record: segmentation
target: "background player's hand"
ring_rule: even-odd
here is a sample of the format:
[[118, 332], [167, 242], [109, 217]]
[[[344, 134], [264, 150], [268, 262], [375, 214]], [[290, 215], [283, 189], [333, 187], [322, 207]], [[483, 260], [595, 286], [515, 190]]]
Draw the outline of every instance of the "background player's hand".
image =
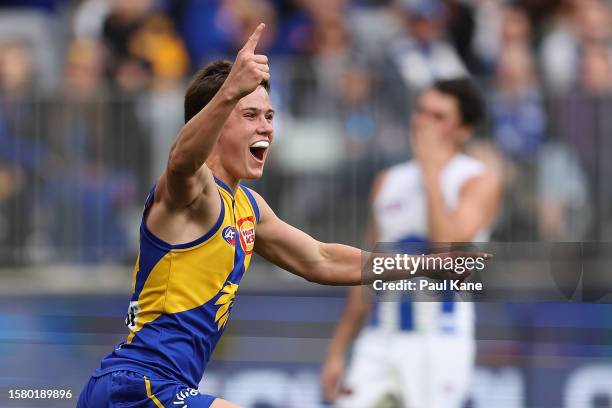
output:
[[238, 53], [230, 73], [224, 84], [224, 86], [232, 99], [238, 100], [254, 91], [264, 80], [269, 80], [270, 76], [267, 56], [255, 54], [255, 50], [265, 28], [265, 24], [261, 23], [249, 38], [243, 47]]
[[321, 375], [321, 385], [325, 401], [332, 402], [336, 400], [338, 393], [339, 383], [344, 374], [345, 366], [345, 360], [344, 355], [334, 354], [329, 354], [324, 363]]
[[449, 137], [445, 135], [441, 127], [433, 123], [422, 123], [417, 126], [413, 126], [411, 133], [411, 144], [414, 156], [424, 172], [426, 177], [432, 175], [436, 176], [443, 167], [453, 156], [455, 150]]

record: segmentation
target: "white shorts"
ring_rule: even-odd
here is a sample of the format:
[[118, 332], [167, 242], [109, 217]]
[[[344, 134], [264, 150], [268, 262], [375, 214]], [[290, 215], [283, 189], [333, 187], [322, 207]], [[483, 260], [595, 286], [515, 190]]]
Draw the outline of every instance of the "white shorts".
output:
[[475, 352], [475, 341], [471, 338], [449, 334], [416, 334], [412, 332], [385, 332], [380, 330], [365, 328], [355, 345], [353, 356], [344, 384], [345, 390], [335, 405], [339, 408], [373, 408], [384, 398], [391, 394], [398, 398], [404, 408], [460, 408], [467, 396], [474, 368]]

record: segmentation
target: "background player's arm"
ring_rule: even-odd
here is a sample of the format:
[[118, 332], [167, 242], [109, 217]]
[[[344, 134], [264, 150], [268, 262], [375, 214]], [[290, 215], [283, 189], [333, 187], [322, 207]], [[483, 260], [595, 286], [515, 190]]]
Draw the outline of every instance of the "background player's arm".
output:
[[449, 209], [445, 204], [441, 186], [441, 174], [444, 167], [457, 151], [456, 143], [447, 136], [439, 124], [430, 123], [426, 125], [421, 123], [418, 129], [413, 129], [411, 139], [414, 156], [422, 171], [427, 206], [429, 239], [433, 242], [465, 242], [472, 241], [477, 233], [493, 220], [501, 199], [501, 183], [498, 177], [492, 172], [488, 171], [467, 181], [461, 190], [457, 206], [453, 209]]
[[452, 210], [446, 207], [443, 197], [438, 176], [428, 177], [425, 182], [425, 188], [427, 200], [428, 226], [430, 239], [434, 242], [467, 242], [472, 240], [480, 230], [491, 223], [494, 217], [501, 199], [501, 183], [497, 176], [489, 172], [474, 177], [465, 184], [461, 191], [457, 207]]
[[269, 79], [269, 70], [266, 56], [253, 54], [265, 26], [261, 23], [238, 53], [231, 71], [223, 85], [210, 102], [187, 123], [181, 130], [176, 141], [171, 149], [165, 173], [160, 179], [157, 191], [168, 206], [174, 208], [184, 208], [190, 205], [204, 193], [215, 191], [213, 178], [205, 162], [219, 138], [222, 129], [230, 114], [240, 99], [255, 90], [263, 80]]
[[365, 321], [370, 312], [372, 305], [372, 293], [368, 288], [364, 287], [354, 286], [349, 289], [347, 300], [343, 314], [336, 327], [325, 356], [321, 373], [321, 385], [325, 401], [334, 402], [338, 394], [338, 386], [344, 374], [346, 363], [346, 354], [349, 347], [362, 328]]
[[[338, 386], [344, 374], [346, 363], [346, 355], [348, 348], [362, 328], [365, 321], [371, 310], [372, 304], [372, 294], [370, 290], [364, 287], [350, 287], [344, 311], [337, 325], [327, 350], [321, 373], [321, 386], [325, 400], [332, 402], [338, 397]], [[374, 215], [373, 204], [385, 178], [386, 172], [381, 172], [375, 178], [370, 196], [369, 211], [369, 220], [366, 235], [366, 242], [372, 247], [378, 240], [378, 226]]]

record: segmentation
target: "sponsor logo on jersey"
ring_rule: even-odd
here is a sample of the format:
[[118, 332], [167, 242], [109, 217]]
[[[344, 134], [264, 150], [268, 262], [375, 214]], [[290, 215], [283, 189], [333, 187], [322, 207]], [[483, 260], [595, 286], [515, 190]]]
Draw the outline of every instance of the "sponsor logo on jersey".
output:
[[175, 396], [173, 403], [174, 406], [179, 406], [183, 408], [187, 408], [186, 401], [187, 398], [192, 397], [198, 396], [200, 395], [198, 389], [187, 388], [178, 392]]
[[237, 227], [242, 248], [243, 248], [246, 254], [250, 254], [252, 253], [255, 241], [255, 224], [253, 216], [248, 216], [237, 221]]
[[227, 226], [222, 230], [222, 235], [225, 241], [229, 244], [233, 246], [235, 246], [236, 240], [236, 231], [234, 227], [232, 226]]

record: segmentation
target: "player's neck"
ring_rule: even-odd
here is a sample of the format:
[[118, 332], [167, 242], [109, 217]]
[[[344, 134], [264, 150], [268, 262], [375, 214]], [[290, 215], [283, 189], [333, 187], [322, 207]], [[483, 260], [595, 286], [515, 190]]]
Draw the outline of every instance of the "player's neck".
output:
[[213, 153], [206, 161], [206, 165], [216, 179], [220, 180], [224, 184], [231, 190], [232, 194], [235, 194], [239, 184], [240, 180], [231, 175], [223, 165], [218, 156]]
[[214, 167], [210, 167], [210, 171], [211, 170], [214, 177], [222, 182], [229, 187], [233, 194], [235, 193], [238, 187], [240, 180], [230, 176], [225, 170]]

